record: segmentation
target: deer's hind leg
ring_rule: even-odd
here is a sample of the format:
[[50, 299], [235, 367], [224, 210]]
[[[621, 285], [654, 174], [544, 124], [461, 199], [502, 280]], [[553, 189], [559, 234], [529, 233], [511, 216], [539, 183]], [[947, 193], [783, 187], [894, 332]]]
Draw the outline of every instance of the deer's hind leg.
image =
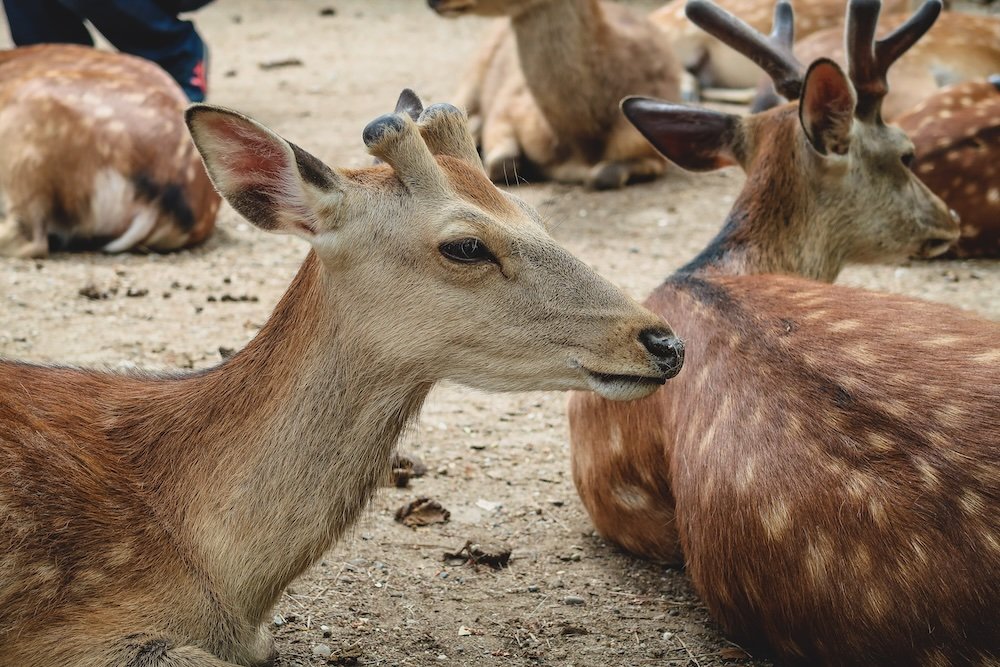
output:
[[615, 124], [609, 137], [602, 161], [593, 166], [586, 181], [587, 186], [599, 190], [620, 188], [630, 183], [649, 181], [659, 177], [665, 172], [666, 162], [625, 118]]
[[237, 663], [224, 660], [197, 646], [181, 644], [177, 644], [167, 639], [144, 635], [136, 635], [124, 638], [110, 647], [105, 660], [101, 663], [101, 667], [273, 667], [276, 661], [277, 653], [272, 649], [266, 658], [246, 663]]
[[27, 258], [40, 258], [48, 255], [49, 247], [45, 215], [40, 211], [36, 211], [30, 206], [16, 206], [3, 201], [3, 194], [0, 190], [0, 256]]

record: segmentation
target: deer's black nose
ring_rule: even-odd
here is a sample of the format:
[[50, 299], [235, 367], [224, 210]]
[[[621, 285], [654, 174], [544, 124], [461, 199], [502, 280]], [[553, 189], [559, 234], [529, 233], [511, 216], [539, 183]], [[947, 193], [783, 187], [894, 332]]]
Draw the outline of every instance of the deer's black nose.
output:
[[662, 329], [646, 329], [639, 334], [640, 341], [643, 345], [655, 358], [658, 366], [667, 378], [675, 377], [683, 365], [684, 353], [684, 343], [670, 331]]

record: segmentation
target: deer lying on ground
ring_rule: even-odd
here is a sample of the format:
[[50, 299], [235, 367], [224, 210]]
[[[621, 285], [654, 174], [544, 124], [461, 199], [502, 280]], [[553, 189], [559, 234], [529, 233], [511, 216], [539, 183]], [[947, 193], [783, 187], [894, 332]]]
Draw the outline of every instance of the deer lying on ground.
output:
[[[756, 87], [760, 78], [760, 70], [751, 60], [712, 35], [705, 32], [686, 17], [683, 0], [673, 0], [649, 15], [650, 20], [667, 33], [676, 57], [683, 67], [696, 78], [700, 88], [723, 88], [744, 89]], [[817, 31], [843, 25], [845, 0], [798, 0], [795, 5], [796, 17], [796, 38], [801, 39]], [[716, 3], [760, 32], [766, 31], [770, 25], [773, 3], [769, 0], [725, 0]], [[895, 0], [886, 4], [904, 11], [906, 3], [902, 0]], [[837, 27], [837, 35], [841, 34], [842, 28]]]
[[498, 182], [513, 182], [522, 175], [583, 184], [600, 189], [620, 187], [630, 182], [653, 179], [664, 172], [665, 162], [621, 115], [618, 105], [624, 95], [640, 93], [679, 100], [679, 68], [660, 31], [643, 16], [619, 4], [594, 0], [427, 0], [431, 8], [445, 16], [468, 14], [509, 17], [510, 21], [488, 42], [463, 83], [459, 100], [481, 121], [480, 144], [489, 177]]
[[414, 96], [403, 95], [403, 111], [376, 119], [363, 130], [368, 150], [384, 163], [363, 169], [332, 169], [250, 119], [229, 110], [192, 106], [186, 119], [215, 184], [238, 212], [265, 231], [299, 235], [313, 248], [264, 328], [246, 348], [213, 370], [178, 376], [125, 375], [0, 361], [0, 664], [22, 667], [213, 667], [271, 664], [273, 643], [261, 623], [286, 586], [317, 559], [353, 523], [384, 476], [397, 440], [437, 380], [448, 379], [491, 391], [592, 389], [613, 400], [648, 395], [681, 367], [682, 348], [662, 319], [635, 303], [548, 237], [534, 211], [487, 181], [462, 113], [447, 105], [434, 105], [412, 120]]
[[51, 237], [63, 247], [98, 247], [112, 253], [136, 249], [168, 251], [198, 244], [211, 234], [220, 200], [211, 185], [183, 123], [183, 111], [189, 102], [175, 82], [158, 66], [141, 58], [74, 45], [43, 45], [0, 51], [0, 196], [0, 255], [39, 257], [47, 255]]
[[895, 121], [911, 138], [916, 146], [912, 169], [930, 188], [959, 213], [962, 223], [962, 235], [954, 250], [957, 257], [1000, 257], [1000, 75], [986, 81], [973, 81], [946, 88], [927, 99], [909, 112], [897, 117]]
[[[890, 73], [888, 85], [891, 91], [886, 97], [881, 109], [882, 118], [893, 122], [899, 115], [912, 109], [943, 87], [971, 80], [981, 80], [1000, 71], [1000, 18], [946, 11], [939, 18], [934, 27], [922, 41], [903, 56]], [[844, 50], [842, 29], [830, 28], [813, 34], [796, 42], [794, 52], [803, 63], [822, 57], [829, 57], [844, 65]], [[763, 87], [752, 107], [757, 112], [784, 101], [776, 97], [765, 81]], [[903, 23], [907, 17], [904, 13], [885, 17], [877, 36], [883, 37]]]
[[[931, 1], [891, 38], [871, 44], [878, 6], [870, 0], [852, 0], [847, 24], [851, 79], [831, 60], [818, 60], [803, 74], [785, 52], [704, 0], [688, 2], [692, 18], [763, 65], [779, 87], [800, 100], [747, 118], [638, 98], [624, 101], [624, 112], [665, 155], [687, 169], [704, 170], [739, 163], [748, 178], [721, 232], [697, 257], [665, 281], [645, 302], [654, 312], [668, 312], [686, 346], [686, 369], [668, 387], [641, 401], [619, 405], [585, 394], [572, 395], [569, 407], [573, 477], [584, 504], [601, 535], [640, 556], [685, 566], [715, 620], [737, 641], [794, 665], [994, 665], [1000, 657], [997, 611], [1000, 601], [1000, 325], [943, 305], [830, 284], [845, 263], [940, 253], [959, 233], [947, 207], [906, 166], [914, 149], [901, 130], [880, 123], [878, 112], [888, 66], [930, 26], [938, 7]], [[790, 30], [791, 6], [782, 2], [777, 11], [778, 33]]]

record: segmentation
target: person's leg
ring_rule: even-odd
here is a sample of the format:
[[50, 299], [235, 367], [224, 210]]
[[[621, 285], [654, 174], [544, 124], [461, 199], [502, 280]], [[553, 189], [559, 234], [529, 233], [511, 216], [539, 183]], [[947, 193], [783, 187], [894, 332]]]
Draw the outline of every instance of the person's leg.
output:
[[157, 63], [173, 77], [192, 101], [203, 101], [206, 90], [206, 65], [207, 51], [204, 43], [191, 22], [182, 20], [154, 0], [59, 0], [65, 5], [83, 16], [120, 51], [146, 58]]
[[74, 43], [92, 46], [93, 41], [81, 17], [55, 0], [3, 0], [3, 5], [7, 18], [12, 40], [16, 46], [26, 46], [41, 43]]

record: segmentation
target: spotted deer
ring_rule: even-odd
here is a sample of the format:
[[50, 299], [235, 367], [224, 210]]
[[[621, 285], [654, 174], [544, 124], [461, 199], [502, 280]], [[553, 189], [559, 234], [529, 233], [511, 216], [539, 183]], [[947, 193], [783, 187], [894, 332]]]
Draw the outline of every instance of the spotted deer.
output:
[[450, 106], [413, 107], [376, 119], [363, 130], [364, 143], [381, 164], [361, 169], [333, 169], [236, 111], [200, 105], [187, 110], [187, 123], [214, 183], [238, 212], [264, 231], [302, 236], [313, 248], [261, 332], [240, 352], [214, 369], [187, 375], [114, 374], [66, 367], [0, 361], [0, 664], [22, 667], [211, 667], [272, 664], [274, 649], [262, 621], [285, 588], [351, 526], [384, 476], [401, 431], [414, 419], [434, 382], [445, 378], [489, 391], [592, 389], [613, 400], [645, 396], [680, 370], [682, 348], [664, 321], [638, 305], [557, 244], [545, 231], [536, 212], [515, 197], [497, 190], [485, 176], [462, 113]]
[[995, 76], [986, 81], [971, 81], [946, 88], [928, 98], [908, 112], [897, 117], [895, 121], [911, 138], [916, 146], [912, 168], [922, 181], [960, 214], [962, 222], [962, 235], [954, 249], [954, 255], [960, 257], [987, 257], [1000, 258], [1000, 76]]
[[136, 57], [74, 45], [41, 45], [0, 51], [0, 191], [0, 256], [41, 257], [49, 253], [51, 238], [62, 248], [98, 247], [111, 254], [136, 249], [168, 252], [200, 243], [211, 234], [220, 200], [183, 125], [183, 111], [188, 101], [175, 82], [155, 64]]
[[[937, 21], [933, 29], [898, 62], [891, 72], [888, 82], [891, 91], [886, 97], [881, 109], [882, 118], [892, 121], [905, 112], [909, 111], [943, 87], [971, 80], [981, 80], [1000, 71], [1000, 18], [996, 17], [955, 12], [943, 12]], [[794, 52], [802, 62], [809, 62], [820, 57], [829, 57], [844, 64], [844, 49], [842, 31], [838, 28], [830, 28], [813, 34], [795, 43]], [[764, 81], [764, 87], [751, 107], [755, 110], [762, 110], [781, 102]], [[883, 37], [904, 23], [906, 14], [897, 13], [885, 18], [880, 27], [879, 36]]]
[[680, 70], [660, 31], [642, 15], [623, 5], [595, 0], [428, 0], [430, 7], [443, 16], [476, 15], [510, 17], [490, 39], [464, 81], [458, 99], [481, 121], [480, 142], [488, 174], [496, 182], [515, 182], [521, 175], [587, 185], [598, 189], [619, 188], [631, 182], [651, 179], [663, 174], [665, 162], [621, 115], [618, 104], [626, 94], [644, 94], [678, 100]]
[[[696, 78], [700, 88], [722, 88], [745, 89], [757, 86], [760, 76], [760, 69], [753, 61], [714, 36], [702, 30], [686, 16], [684, 0], [673, 0], [650, 14], [650, 20], [666, 32], [676, 57], [683, 67]], [[795, 3], [796, 19], [796, 38], [801, 39], [820, 30], [836, 27], [837, 35], [841, 35], [844, 12], [844, 0], [799, 0]], [[716, 3], [762, 33], [769, 29], [773, 3], [769, 0], [723, 0]], [[903, 11], [906, 3], [901, 0], [892, 0], [889, 4]]]
[[[780, 47], [704, 0], [690, 0], [691, 18], [754, 59], [797, 101], [747, 118], [638, 98], [626, 100], [623, 111], [665, 155], [687, 169], [706, 170], [739, 163], [748, 177], [720, 233], [698, 256], [667, 279], [644, 303], [655, 312], [668, 313], [686, 347], [685, 371], [647, 399], [617, 406], [593, 394], [572, 394], [569, 411], [573, 479], [594, 525], [605, 538], [642, 557], [684, 565], [713, 618], [736, 642], [790, 665], [993, 665], [1000, 657], [997, 611], [1000, 601], [1000, 325], [953, 308], [895, 295], [830, 285], [845, 263], [941, 253], [958, 235], [958, 226], [945, 205], [907, 167], [914, 147], [900, 129], [879, 122], [887, 68], [931, 25], [937, 8], [932, 1], [889, 38], [872, 42], [878, 6], [870, 0], [851, 0], [847, 28], [850, 77], [829, 59], [815, 61], [803, 75]], [[791, 5], [778, 3], [778, 34], [790, 29]]]

